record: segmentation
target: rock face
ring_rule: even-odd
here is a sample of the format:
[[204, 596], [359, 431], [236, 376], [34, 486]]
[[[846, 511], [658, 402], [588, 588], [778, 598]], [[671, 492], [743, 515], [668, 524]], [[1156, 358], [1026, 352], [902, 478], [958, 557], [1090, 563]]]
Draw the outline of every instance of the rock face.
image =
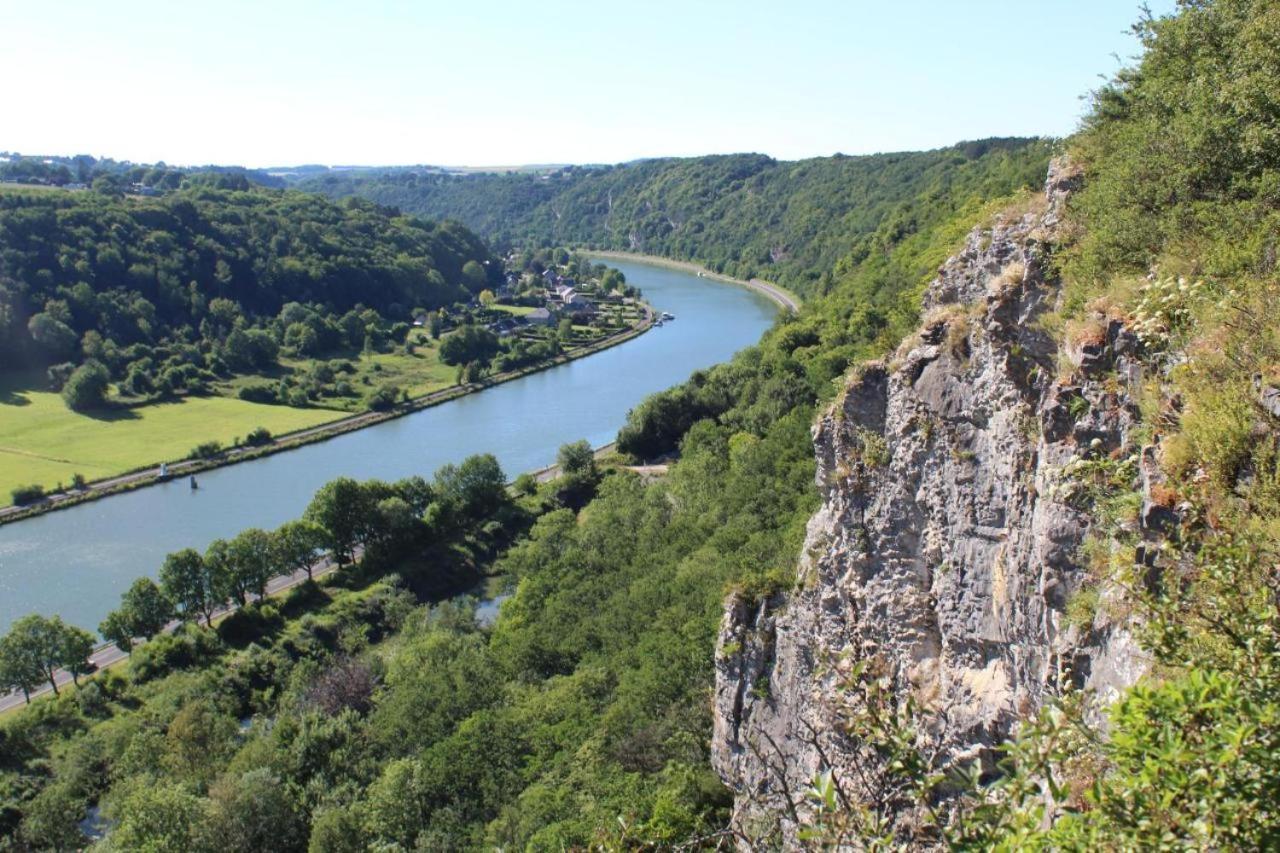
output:
[[[1144, 660], [1128, 632], [1100, 608], [1093, 620], [1065, 617], [1077, 590], [1099, 588], [1082, 553], [1094, 514], [1081, 472], [1118, 471], [1138, 488], [1140, 453], [1130, 437], [1138, 416], [1130, 391], [1141, 379], [1136, 339], [1119, 320], [1102, 317], [1069, 335], [1073, 342], [1061, 348], [1036, 320], [1053, 308], [1059, 292], [1045, 272], [1046, 247], [1076, 178], [1061, 164], [1054, 164], [1041, 209], [976, 231], [928, 289], [922, 328], [890, 362], [866, 365], [849, 380], [845, 395], [822, 416], [813, 433], [823, 505], [810, 521], [795, 590], [760, 602], [733, 597], [726, 604], [718, 646], [713, 757], [717, 770], [736, 793], [735, 826], [743, 838], [772, 837], [770, 844], [797, 845], [797, 825], [811, 820], [813, 804], [804, 794], [818, 773], [830, 770], [850, 799], [885, 808], [876, 783], [878, 753], [857, 739], [850, 722], [866, 695], [852, 682], [873, 677], [903, 708], [910, 697], [917, 747], [935, 769], [974, 764], [990, 771], [992, 749], [1066, 685], [1077, 685], [1109, 698], [1144, 672]], [[894, 826], [912, 822], [889, 805], [885, 817]]]

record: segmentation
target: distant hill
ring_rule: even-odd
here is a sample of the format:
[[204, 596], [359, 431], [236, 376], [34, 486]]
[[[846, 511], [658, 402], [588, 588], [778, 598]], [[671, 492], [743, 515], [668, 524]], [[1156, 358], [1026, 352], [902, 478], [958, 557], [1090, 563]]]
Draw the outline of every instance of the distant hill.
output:
[[960, 206], [970, 199], [996, 197], [1041, 182], [1053, 143], [1044, 139], [994, 138], [927, 152], [828, 157], [789, 162], [754, 153], [679, 159], [653, 159], [606, 167], [567, 167], [550, 172], [456, 175], [430, 169], [328, 172], [298, 181], [298, 188], [337, 197], [358, 196], [425, 216], [457, 219], [497, 244], [577, 244], [606, 249], [630, 250], [701, 262], [718, 271], [743, 277], [758, 276], [783, 283], [809, 296], [820, 290], [820, 276], [849, 254], [864, 257], [875, 249], [875, 236], [883, 224], [894, 221], [898, 239], [917, 228], [915, 209], [937, 202]]
[[98, 178], [107, 178], [127, 186], [137, 186], [159, 191], [175, 190], [193, 176], [204, 174], [242, 176], [252, 184], [281, 189], [287, 184], [284, 179], [264, 171], [235, 166], [213, 165], [176, 167], [165, 163], [143, 164], [84, 155], [25, 155], [14, 152], [0, 152], [0, 181], [57, 186], [89, 185]]
[[[434, 224], [355, 200], [338, 204], [314, 195], [254, 187], [244, 175], [213, 174], [194, 177], [185, 188], [152, 198], [122, 195], [96, 183], [94, 189], [75, 192], [9, 188], [0, 196], [0, 370], [94, 359], [103, 362], [117, 379], [146, 359], [147, 370], [189, 361], [214, 370], [237, 362], [223, 354], [232, 330], [259, 330], [279, 342], [285, 330], [278, 315], [290, 302], [314, 306], [318, 334], [339, 339], [336, 323], [345, 313], [372, 309], [386, 318], [402, 319], [414, 307], [435, 308], [467, 297], [496, 282], [500, 265], [479, 238], [458, 223]], [[360, 346], [368, 319], [350, 330], [351, 345]]]

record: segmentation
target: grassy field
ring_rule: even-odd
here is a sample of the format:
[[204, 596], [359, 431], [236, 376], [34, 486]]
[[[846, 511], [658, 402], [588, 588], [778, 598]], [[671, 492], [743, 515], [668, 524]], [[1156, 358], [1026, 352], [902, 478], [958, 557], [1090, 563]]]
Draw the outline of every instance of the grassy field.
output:
[[90, 480], [101, 479], [158, 461], [182, 459], [199, 442], [214, 440], [227, 444], [261, 425], [276, 435], [338, 419], [343, 413], [324, 409], [298, 409], [258, 404], [220, 397], [193, 398], [90, 416], [69, 411], [58, 394], [37, 390], [16, 380], [0, 387], [0, 507], [11, 504], [10, 492], [15, 486], [37, 484], [53, 489], [60, 482], [68, 485], [76, 472]]
[[493, 309], [517, 316], [524, 316], [533, 312], [536, 308], [529, 306], [494, 304]]
[[377, 354], [362, 360], [359, 376], [369, 376], [373, 384], [389, 383], [408, 390], [411, 396], [418, 396], [445, 388], [456, 384], [457, 367], [441, 363], [434, 348], [418, 347], [413, 356], [402, 353]]
[[274, 385], [284, 376], [291, 375], [302, 379], [317, 362], [349, 362], [356, 368], [354, 373], [335, 376], [352, 387], [352, 394], [345, 396], [320, 396], [313, 401], [314, 406], [354, 413], [366, 410], [366, 396], [382, 385], [392, 385], [408, 391], [411, 396], [419, 396], [456, 385], [457, 368], [439, 362], [437, 343], [429, 342], [415, 347], [412, 356], [399, 349], [390, 353], [363, 354], [358, 351], [339, 352], [322, 359], [280, 358], [280, 367], [269, 374], [253, 374], [241, 375], [215, 383], [214, 392], [230, 397], [236, 397], [241, 387], [266, 383]]

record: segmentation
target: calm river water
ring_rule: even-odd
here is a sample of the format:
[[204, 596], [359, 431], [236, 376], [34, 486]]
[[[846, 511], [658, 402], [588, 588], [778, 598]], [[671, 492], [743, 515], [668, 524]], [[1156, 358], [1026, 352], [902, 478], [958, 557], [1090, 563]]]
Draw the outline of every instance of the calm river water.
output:
[[673, 312], [677, 320], [609, 350], [377, 426], [298, 449], [200, 474], [200, 489], [192, 493], [185, 480], [158, 485], [0, 527], [0, 633], [26, 612], [54, 615], [93, 631], [135, 577], [156, 574], [165, 554], [187, 546], [202, 549], [215, 538], [228, 537], [247, 527], [272, 528], [300, 514], [321, 484], [341, 475], [392, 480], [415, 474], [428, 476], [441, 466], [479, 452], [494, 452], [510, 477], [551, 463], [560, 444], [584, 438], [597, 446], [611, 441], [631, 408], [648, 395], [684, 380], [694, 370], [727, 360], [735, 351], [755, 343], [777, 315], [777, 305], [750, 290], [655, 266], [611, 260], [659, 311]]

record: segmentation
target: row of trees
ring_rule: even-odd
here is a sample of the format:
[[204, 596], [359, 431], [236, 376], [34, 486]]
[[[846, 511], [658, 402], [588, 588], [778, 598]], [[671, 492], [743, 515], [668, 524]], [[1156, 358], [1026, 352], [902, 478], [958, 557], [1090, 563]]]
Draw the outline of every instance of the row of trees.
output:
[[[109, 613], [98, 628], [101, 635], [129, 653], [139, 640], [151, 640], [174, 620], [211, 627], [214, 617], [224, 606], [241, 607], [265, 596], [271, 579], [302, 571], [311, 580], [324, 552], [341, 568], [374, 547], [394, 554], [434, 533], [444, 538], [493, 514], [510, 499], [504, 473], [494, 456], [485, 453], [441, 468], [431, 482], [416, 476], [393, 483], [338, 478], [319, 489], [301, 519], [288, 522], [272, 532], [252, 527], [227, 540], [214, 540], [203, 553], [189, 547], [166, 556], [157, 582], [146, 576], [135, 581], [123, 595], [120, 606]], [[63, 621], [34, 614], [20, 619], [0, 642], [0, 691], [21, 690], [29, 701], [31, 691], [47, 680], [57, 692], [55, 673], [61, 668], [76, 677], [92, 670], [88, 660], [94, 646], [94, 636]]]
[[310, 578], [327, 539], [325, 531], [318, 525], [305, 519], [288, 522], [272, 532], [256, 528], [245, 530], [230, 540], [216, 540], [209, 545], [204, 554], [189, 548], [168, 555], [161, 567], [159, 584], [147, 577], [136, 580], [122, 598], [121, 606], [109, 614], [99, 627], [100, 633], [125, 651], [130, 651], [138, 638], [149, 640], [164, 629], [171, 620], [196, 621], [202, 619], [210, 626], [217, 610], [227, 604], [242, 606], [265, 596], [268, 584], [273, 577], [305, 571]]

